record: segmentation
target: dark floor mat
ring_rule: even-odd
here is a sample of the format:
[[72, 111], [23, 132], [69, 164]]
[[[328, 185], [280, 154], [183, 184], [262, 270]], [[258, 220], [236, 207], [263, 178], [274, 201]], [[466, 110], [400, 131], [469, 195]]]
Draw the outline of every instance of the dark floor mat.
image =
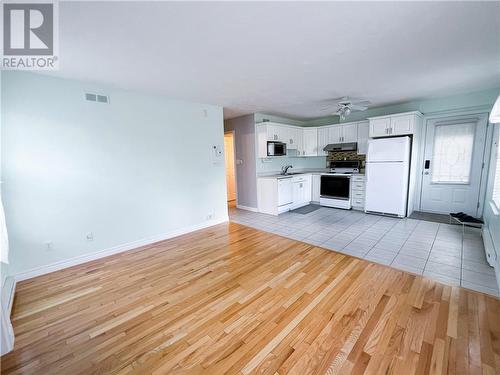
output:
[[309, 204], [309, 205], [304, 206], [291, 211], [290, 212], [294, 213], [303, 214], [307, 214], [315, 211], [322, 207], [318, 205]]
[[417, 211], [414, 211], [410, 216], [409, 218], [412, 219], [428, 221], [432, 222], [449, 224], [450, 223], [450, 219], [449, 215], [445, 214], [430, 213]]

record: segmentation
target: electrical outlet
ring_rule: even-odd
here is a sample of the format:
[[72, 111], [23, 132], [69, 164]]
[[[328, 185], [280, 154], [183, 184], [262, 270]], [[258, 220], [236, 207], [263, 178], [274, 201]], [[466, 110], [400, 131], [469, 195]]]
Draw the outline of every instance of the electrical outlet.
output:
[[89, 241], [93, 241], [94, 238], [93, 233], [94, 232], [88, 232], [86, 235], [86, 240]]
[[52, 241], [47, 241], [46, 240], [45, 245], [46, 250], [51, 250], [53, 249], [53, 245]]
[[212, 220], [213, 218], [213, 214], [209, 214], [206, 216], [206, 220]]

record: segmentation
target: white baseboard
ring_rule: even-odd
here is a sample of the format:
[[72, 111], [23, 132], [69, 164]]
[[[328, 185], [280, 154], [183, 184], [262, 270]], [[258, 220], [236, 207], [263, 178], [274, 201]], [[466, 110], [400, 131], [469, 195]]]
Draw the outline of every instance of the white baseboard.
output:
[[494, 244], [488, 227], [484, 226], [482, 230], [482, 234], [483, 242], [488, 263], [494, 267], [496, 279], [499, 290], [500, 290], [500, 258], [497, 253]]
[[235, 206], [239, 209], [247, 210], [253, 212], [258, 212], [258, 209], [253, 207], [245, 206], [241, 205], [237, 205]]
[[35, 268], [15, 274], [15, 281], [20, 281], [28, 279], [77, 265], [119, 253], [137, 248], [185, 234], [219, 224], [229, 221], [226, 215], [225, 217], [208, 221], [198, 224], [178, 229], [166, 233], [143, 239], [123, 244], [102, 250], [50, 264]]

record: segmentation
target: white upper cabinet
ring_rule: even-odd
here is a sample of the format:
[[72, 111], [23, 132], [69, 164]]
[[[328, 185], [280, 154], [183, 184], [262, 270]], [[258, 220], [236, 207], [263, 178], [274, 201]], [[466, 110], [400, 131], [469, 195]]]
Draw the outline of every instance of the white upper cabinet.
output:
[[289, 138], [292, 132], [290, 127], [275, 123], [267, 122], [259, 125], [261, 126], [265, 126], [267, 135], [267, 141], [276, 141], [283, 142], [288, 144], [290, 138]]
[[297, 150], [297, 154], [298, 156], [302, 156], [304, 155], [303, 146], [303, 129], [299, 127], [295, 127], [297, 128], [293, 128], [294, 130], [296, 146], [295, 149]]
[[390, 126], [390, 118], [378, 118], [376, 119], [370, 119], [369, 122], [369, 133], [370, 137], [378, 137], [387, 136], [388, 134], [388, 130]]
[[285, 142], [287, 145], [287, 149], [295, 149], [295, 151], [298, 147], [299, 139], [299, 135], [300, 129], [294, 128], [295, 127], [290, 127], [285, 129], [287, 129], [287, 136]]
[[327, 152], [323, 150], [325, 146], [326, 146], [330, 143], [329, 140], [329, 127], [324, 126], [326, 127], [320, 127], [317, 129], [318, 139], [317, 137], [318, 156], [323, 156], [328, 155], [328, 152]]
[[335, 144], [342, 143], [346, 143], [357, 142], [357, 123], [349, 123], [345, 124], [329, 126], [329, 130], [328, 135], [329, 143]]
[[304, 128], [303, 131], [303, 146], [302, 150], [303, 152], [303, 156], [318, 156], [318, 129], [316, 128]]
[[341, 143], [341, 126], [331, 126], [330, 128], [329, 126], [328, 136], [329, 144], [334, 144]]
[[368, 146], [369, 130], [369, 121], [363, 121], [357, 123], [358, 139], [357, 141], [358, 145], [358, 149], [357, 153], [366, 155]]
[[341, 126], [341, 133], [342, 131], [341, 138], [341, 143], [348, 143], [357, 142], [358, 140], [358, 130], [357, 123], [354, 123], [350, 124], [346, 124]]
[[413, 132], [415, 116], [411, 115], [405, 115], [403, 116], [399, 116], [391, 117], [390, 132], [396, 134], [400, 135], [407, 134], [412, 134]]
[[369, 137], [380, 137], [397, 136], [414, 134], [417, 122], [422, 115], [420, 112], [407, 112], [409, 113], [398, 114], [387, 116], [369, 118]]

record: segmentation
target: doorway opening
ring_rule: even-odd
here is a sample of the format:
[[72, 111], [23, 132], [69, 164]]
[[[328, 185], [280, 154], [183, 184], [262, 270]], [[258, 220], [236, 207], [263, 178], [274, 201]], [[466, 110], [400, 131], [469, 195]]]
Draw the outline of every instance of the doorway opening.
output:
[[235, 174], [236, 176], [235, 165], [235, 156], [234, 135], [234, 131], [224, 132], [224, 144], [225, 156], [226, 176], [227, 192], [228, 208], [236, 207], [237, 203], [237, 198], [236, 181]]

